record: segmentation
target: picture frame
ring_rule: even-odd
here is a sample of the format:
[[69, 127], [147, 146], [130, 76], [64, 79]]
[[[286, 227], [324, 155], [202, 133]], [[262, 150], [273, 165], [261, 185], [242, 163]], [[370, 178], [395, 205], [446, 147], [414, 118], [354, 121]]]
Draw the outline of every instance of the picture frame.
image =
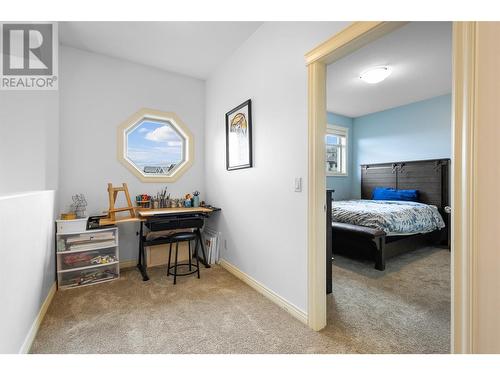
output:
[[252, 113], [251, 98], [236, 107], [230, 111], [226, 113], [225, 119], [226, 135], [226, 167], [227, 171], [249, 168], [253, 167], [252, 136]]

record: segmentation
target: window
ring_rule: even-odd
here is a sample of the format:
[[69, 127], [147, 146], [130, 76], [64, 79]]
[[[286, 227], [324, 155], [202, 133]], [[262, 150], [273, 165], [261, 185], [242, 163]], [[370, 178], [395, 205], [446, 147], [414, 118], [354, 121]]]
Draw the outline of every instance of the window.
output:
[[327, 176], [347, 176], [347, 155], [348, 133], [348, 129], [346, 128], [328, 124], [327, 127], [327, 133], [325, 137], [326, 149], [326, 172]]
[[136, 113], [119, 128], [118, 137], [119, 160], [140, 179], [145, 182], [173, 182], [190, 167], [193, 161], [193, 138], [189, 130], [174, 113], [143, 109]]

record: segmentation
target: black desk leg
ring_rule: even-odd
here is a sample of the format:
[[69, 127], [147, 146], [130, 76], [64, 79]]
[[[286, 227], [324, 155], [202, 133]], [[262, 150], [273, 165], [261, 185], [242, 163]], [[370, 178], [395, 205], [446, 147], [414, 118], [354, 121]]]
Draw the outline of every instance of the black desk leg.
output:
[[[197, 236], [198, 238], [198, 242], [200, 243], [202, 251], [203, 259], [201, 259], [201, 263], [204, 264], [206, 268], [211, 268], [206, 259], [206, 256], [202, 238], [201, 235], [201, 233], [199, 229], [196, 229]], [[199, 258], [198, 255], [197, 247], [196, 247], [195, 251], [195, 255], [198, 259]]]
[[139, 255], [137, 267], [141, 273], [143, 278], [143, 281], [148, 281], [149, 277], [146, 270], [146, 263], [144, 250], [143, 241], [143, 223], [141, 220], [140, 224], [139, 245]]

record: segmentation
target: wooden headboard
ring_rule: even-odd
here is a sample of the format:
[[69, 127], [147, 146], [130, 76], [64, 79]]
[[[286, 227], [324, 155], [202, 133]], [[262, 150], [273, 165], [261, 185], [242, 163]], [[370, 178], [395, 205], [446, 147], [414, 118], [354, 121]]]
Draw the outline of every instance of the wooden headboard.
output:
[[375, 187], [390, 187], [398, 189], [415, 189], [419, 191], [420, 202], [437, 206], [441, 212], [444, 211], [444, 207], [449, 205], [449, 197], [450, 193], [449, 180], [450, 159], [437, 159], [433, 160], [411, 161], [361, 165], [361, 199], [372, 199], [372, 192]]

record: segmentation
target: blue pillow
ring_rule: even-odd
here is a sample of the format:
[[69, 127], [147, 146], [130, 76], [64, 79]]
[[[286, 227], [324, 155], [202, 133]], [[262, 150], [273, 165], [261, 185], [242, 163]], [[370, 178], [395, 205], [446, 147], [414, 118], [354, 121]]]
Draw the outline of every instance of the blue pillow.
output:
[[400, 190], [392, 188], [382, 187], [375, 187], [372, 193], [372, 199], [375, 200], [403, 201], [410, 201], [419, 202], [419, 197], [418, 190]]

